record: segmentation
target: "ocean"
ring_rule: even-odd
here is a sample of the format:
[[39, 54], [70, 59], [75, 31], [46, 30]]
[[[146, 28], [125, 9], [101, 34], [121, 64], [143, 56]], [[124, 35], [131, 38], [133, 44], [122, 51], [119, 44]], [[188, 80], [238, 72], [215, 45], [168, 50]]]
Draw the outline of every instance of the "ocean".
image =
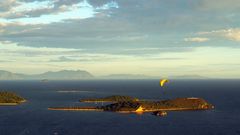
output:
[[[163, 89], [159, 85], [159, 80], [100, 80], [60, 81], [50, 81], [49, 82], [33, 81], [0, 81], [0, 90], [11, 91], [15, 92], [28, 100], [27, 102], [17, 106], [0, 106], [0, 135], [136, 135], [187, 135], [240, 135], [240, 80], [171, 80]], [[47, 110], [48, 107], [67, 106], [75, 106], [102, 105], [100, 104], [81, 103], [77, 101], [83, 98], [100, 97], [109, 96], [112, 95], [127, 95], [136, 97], [142, 99], [157, 100], [170, 99], [180, 97], [198, 97], [203, 98], [215, 106], [215, 110], [199, 111], [190, 111], [168, 112], [167, 117], [157, 117], [149, 113], [141, 115], [133, 114], [126, 114], [110, 112], [55, 111]]]

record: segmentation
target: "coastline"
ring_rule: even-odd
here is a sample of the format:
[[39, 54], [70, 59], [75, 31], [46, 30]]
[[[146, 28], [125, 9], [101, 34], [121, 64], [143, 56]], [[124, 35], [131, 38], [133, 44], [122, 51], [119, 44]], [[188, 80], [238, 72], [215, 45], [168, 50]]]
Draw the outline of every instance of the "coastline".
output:
[[0, 106], [14, 106], [18, 105], [18, 103], [0, 103]]
[[[193, 111], [206, 110], [210, 110], [208, 109], [199, 109], [185, 108], [171, 108], [167, 109], [159, 109], [145, 110], [139, 112], [145, 113], [146, 111], [146, 113], [149, 112], [164, 111]], [[124, 113], [140, 113], [137, 111], [117, 111], [115, 112]]]
[[[72, 107], [49, 107], [48, 110], [55, 110], [70, 111], [107, 111], [105, 110], [100, 108], [90, 107], [74, 107], [76, 108]], [[169, 108], [167, 109], [156, 109], [146, 110], [140, 111], [144, 113], [147, 112], [163, 111], [194, 111], [203, 110], [207, 110], [209, 109], [195, 108], [197, 109], [189, 108]], [[127, 113], [136, 113], [139, 111], [109, 111], [107, 112], [112, 112]]]
[[116, 102], [118, 101], [100, 101], [102, 100], [93, 101], [89, 100], [83, 101], [80, 100], [79, 102], [86, 103], [96, 103], [94, 102], [99, 103], [109, 103], [107, 102], [111, 103]]
[[49, 107], [48, 110], [55, 110], [70, 111], [104, 111], [104, 110], [99, 108], [93, 107]]
[[20, 103], [0, 103], [0, 106], [15, 106], [20, 104], [23, 103], [27, 102], [27, 100], [23, 100], [23, 101], [18, 102]]
[[[203, 98], [189, 97], [187, 98], [179, 98], [167, 100], [159, 101], [128, 101], [116, 102], [112, 101], [111, 104], [110, 104], [103, 106], [82, 106], [58, 107], [52, 107], [48, 108], [48, 110], [52, 110], [73, 111], [104, 111], [108, 112], [127, 113], [142, 113], [168, 111], [196, 111], [213, 109], [215, 107], [207, 102]], [[106, 102], [106, 100], [100, 100], [98, 99], [93, 102], [101, 101], [99, 102]], [[86, 100], [84, 102], [94, 101], [92, 100]]]

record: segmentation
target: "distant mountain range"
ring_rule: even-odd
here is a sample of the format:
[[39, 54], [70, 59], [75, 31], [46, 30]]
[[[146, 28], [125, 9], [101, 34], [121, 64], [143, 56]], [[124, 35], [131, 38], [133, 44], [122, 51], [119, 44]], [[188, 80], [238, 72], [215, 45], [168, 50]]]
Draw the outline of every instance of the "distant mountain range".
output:
[[[149, 76], [141, 74], [113, 74], [105, 76], [99, 76], [97, 77], [93, 75], [87, 71], [81, 70], [64, 70], [53, 72], [51, 71], [40, 74], [28, 75], [24, 74], [14, 73], [8, 71], [0, 70], [0, 80], [45, 80], [43, 81], [52, 80], [72, 80], [91, 79], [161, 79], [161, 77], [155, 76]], [[183, 75], [181, 76], [173, 76], [167, 77], [170, 79], [209, 79], [209, 78], [197, 75]]]
[[73, 71], [71, 70], [64, 70], [55, 72], [51, 72], [51, 71], [40, 74], [30, 75], [14, 73], [8, 71], [0, 70], [0, 80], [40, 80], [44, 79], [59, 80], [71, 80], [86, 79], [90, 79], [94, 77], [92, 74], [86, 71], [80, 70]]
[[211, 79], [209, 78], [204, 76], [196, 75], [182, 75], [178, 76], [171, 76], [168, 78], [173, 79]]
[[152, 79], [156, 78], [156, 79], [160, 77], [149, 76], [141, 74], [109, 74], [111, 75], [103, 76], [100, 78], [107, 79]]

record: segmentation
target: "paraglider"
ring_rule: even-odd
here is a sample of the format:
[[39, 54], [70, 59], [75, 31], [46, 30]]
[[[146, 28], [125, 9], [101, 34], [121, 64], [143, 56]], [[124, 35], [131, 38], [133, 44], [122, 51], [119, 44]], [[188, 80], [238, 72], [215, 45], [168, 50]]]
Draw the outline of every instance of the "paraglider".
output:
[[170, 81], [167, 79], [163, 79], [161, 80], [160, 81], [160, 85], [162, 88], [165, 84], [166, 83]]

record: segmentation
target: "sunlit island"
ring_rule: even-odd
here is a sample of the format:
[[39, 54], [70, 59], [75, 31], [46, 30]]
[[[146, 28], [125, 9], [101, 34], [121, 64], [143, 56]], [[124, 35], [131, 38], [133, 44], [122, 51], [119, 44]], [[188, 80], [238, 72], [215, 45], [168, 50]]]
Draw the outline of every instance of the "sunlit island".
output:
[[52, 110], [59, 110], [80, 111], [108, 111], [124, 113], [137, 113], [139, 114], [147, 112], [153, 112], [151, 113], [157, 116], [165, 116], [167, 115], [167, 111], [176, 111], [197, 110], [207, 110], [212, 109], [215, 107], [214, 106], [203, 99], [201, 98], [189, 97], [191, 98], [181, 98], [171, 99], [167, 100], [157, 101], [139, 100], [139, 99], [128, 96], [108, 96], [110, 97], [101, 98], [81, 99], [80, 102], [112, 102], [109, 104], [100, 106], [92, 107], [51, 107], [47, 109]]
[[12, 105], [17, 105], [21, 103], [26, 102], [26, 100], [22, 97], [12, 92], [3, 91], [1, 92], [0, 93], [0, 106], [4, 106], [7, 105], [5, 106]]

